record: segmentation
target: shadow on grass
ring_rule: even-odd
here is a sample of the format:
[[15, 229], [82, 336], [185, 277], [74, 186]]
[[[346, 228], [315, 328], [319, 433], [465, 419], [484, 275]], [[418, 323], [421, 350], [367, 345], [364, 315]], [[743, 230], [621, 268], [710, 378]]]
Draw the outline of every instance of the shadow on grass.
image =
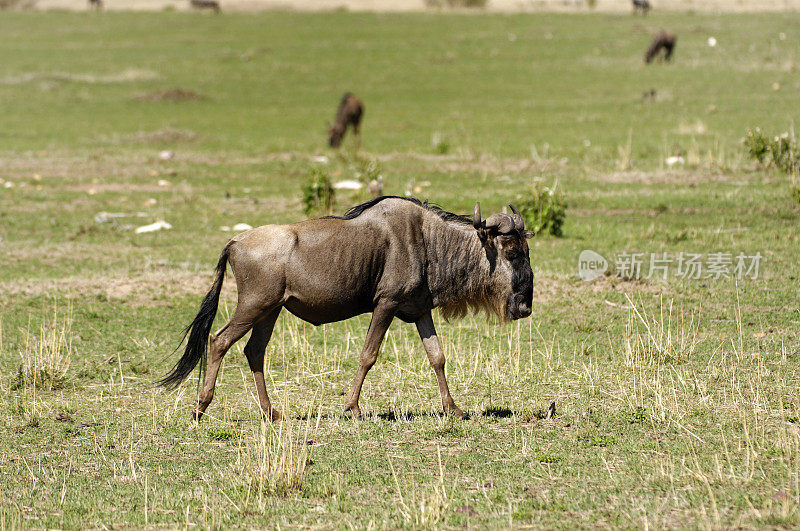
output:
[[[445, 416], [444, 412], [416, 412], [412, 411], [401, 413], [393, 411], [389, 411], [368, 415], [361, 420], [366, 420], [373, 417], [387, 422], [408, 421], [419, 419], [428, 419], [441, 418]], [[338, 413], [331, 414], [325, 413], [318, 417], [323, 420], [343, 417], [350, 418], [350, 412]], [[294, 417], [295, 420], [301, 420], [316, 419], [318, 416], [315, 412], [309, 415], [299, 415]], [[467, 413], [464, 420], [468, 420], [470, 417]]]
[[509, 408], [497, 406], [490, 406], [484, 410], [480, 415], [486, 417], [503, 418], [509, 418], [518, 414]]

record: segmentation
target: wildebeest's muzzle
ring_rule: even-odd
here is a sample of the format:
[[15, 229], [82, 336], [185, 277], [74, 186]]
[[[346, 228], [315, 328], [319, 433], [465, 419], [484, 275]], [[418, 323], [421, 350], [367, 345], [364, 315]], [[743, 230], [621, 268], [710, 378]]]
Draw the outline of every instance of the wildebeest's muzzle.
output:
[[518, 259], [513, 262], [512, 284], [512, 292], [509, 296], [507, 307], [508, 317], [513, 320], [527, 317], [531, 315], [532, 311], [533, 273], [527, 257], [522, 257]]

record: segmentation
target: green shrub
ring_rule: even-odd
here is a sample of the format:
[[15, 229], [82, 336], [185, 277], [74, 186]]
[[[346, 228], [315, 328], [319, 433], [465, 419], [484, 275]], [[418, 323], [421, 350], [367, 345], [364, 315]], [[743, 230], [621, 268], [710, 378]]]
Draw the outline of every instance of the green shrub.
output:
[[356, 172], [356, 176], [361, 183], [367, 186], [374, 180], [383, 182], [382, 171], [382, 165], [377, 159], [367, 158], [358, 160]]
[[635, 410], [631, 414], [630, 423], [645, 423], [650, 419], [649, 414], [645, 408], [641, 406], [637, 406]]
[[595, 435], [589, 436], [585, 439], [588, 445], [592, 447], [605, 447], [609, 446], [614, 443], [614, 437], [604, 434], [597, 434]]
[[525, 221], [526, 229], [532, 232], [536, 235], [546, 231], [555, 236], [562, 237], [562, 227], [566, 214], [567, 204], [563, 195], [558, 189], [557, 182], [551, 188], [537, 184], [532, 187], [529, 194], [522, 197], [517, 206]]
[[211, 440], [223, 442], [236, 440], [240, 438], [240, 434], [234, 430], [230, 428], [211, 428], [206, 431], [208, 435]]
[[440, 132], [436, 132], [432, 135], [431, 142], [434, 152], [438, 154], [443, 155], [448, 153], [450, 149], [450, 144], [447, 138]]
[[797, 172], [800, 167], [800, 150], [793, 131], [770, 137], [763, 132], [760, 127], [748, 130], [744, 139], [744, 145], [749, 157], [768, 167], [774, 167], [786, 173], [793, 174]]
[[333, 213], [335, 202], [335, 191], [332, 185], [328, 172], [320, 168], [313, 168], [309, 177], [302, 187], [302, 200], [304, 213], [309, 216], [313, 213], [318, 213], [324, 215], [329, 215]]

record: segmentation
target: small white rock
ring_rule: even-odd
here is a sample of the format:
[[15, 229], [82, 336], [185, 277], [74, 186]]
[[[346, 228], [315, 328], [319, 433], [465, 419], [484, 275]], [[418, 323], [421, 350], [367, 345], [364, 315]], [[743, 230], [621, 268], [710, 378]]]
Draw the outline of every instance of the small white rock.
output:
[[343, 180], [337, 182], [333, 184], [333, 189], [357, 190], [361, 189], [364, 185], [360, 182], [355, 180]]
[[710, 47], [714, 47], [717, 45], [717, 41], [716, 38], [712, 37], [709, 37], [707, 41], [708, 46]]
[[665, 163], [669, 166], [673, 166], [677, 164], [684, 164], [685, 162], [684, 158], [681, 156], [670, 156], [665, 159]]
[[161, 179], [162, 180], [158, 180], [157, 184], [161, 187], [166, 187], [171, 185], [171, 182], [167, 180]]
[[137, 227], [134, 232], [137, 234], [153, 232], [163, 230], [167, 230], [172, 229], [172, 225], [165, 221], [160, 220], [151, 224], [143, 226]]
[[158, 158], [165, 161], [167, 160], [171, 160], [175, 155], [173, 151], [169, 150], [164, 150], [159, 153]]
[[324, 164], [328, 164], [329, 160], [327, 156], [321, 155], [323, 156], [316, 156], [312, 158], [313, 161]]
[[232, 227], [233, 232], [234, 231], [245, 231], [250, 230], [254, 227], [246, 223], [238, 223]]

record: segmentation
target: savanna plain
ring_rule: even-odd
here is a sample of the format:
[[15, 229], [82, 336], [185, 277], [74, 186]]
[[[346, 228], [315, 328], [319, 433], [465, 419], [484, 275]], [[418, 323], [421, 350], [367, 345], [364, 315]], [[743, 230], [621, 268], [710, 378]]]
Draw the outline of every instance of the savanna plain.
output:
[[[298, 13], [56, 12], [6, 12], [0, 20], [0, 475], [0, 528], [261, 527], [355, 528], [442, 527], [796, 527], [800, 522], [800, 341], [798, 337], [798, 206], [791, 177], [749, 159], [742, 142], [748, 128], [760, 127], [770, 135], [792, 132], [800, 88], [800, 21], [795, 14], [545, 14], [525, 15]], [[471, 417], [463, 421], [442, 416], [436, 381], [414, 327], [395, 321], [360, 396], [364, 420], [354, 421], [341, 411], [368, 324], [368, 316], [316, 328], [283, 312], [266, 354], [267, 388], [286, 421], [262, 424], [241, 341], [228, 353], [209, 413], [199, 424], [190, 418], [198, 387], [194, 376], [173, 393], [152, 386], [174, 364], [182, 334], [211, 283], [214, 264], [233, 227], [304, 220], [301, 188], [311, 175], [340, 180], [383, 176], [384, 193], [429, 199], [448, 210], [468, 214], [479, 200], [486, 216], [544, 186], [562, 193], [567, 204], [562, 237], [542, 233], [529, 241], [536, 280], [532, 318], [501, 325], [476, 315], [448, 323], [435, 314], [453, 397]], [[690, 278], [647, 274], [651, 253], [761, 255], [758, 275]], [[353, 91], [365, 101], [362, 150], [348, 137], [339, 153], [326, 148], [325, 130], [344, 91]], [[642, 64], [652, 34], [662, 27], [679, 35], [673, 63]], [[578, 278], [578, 254], [588, 248], [609, 259], [609, 272], [590, 283]], [[615, 256], [643, 252], [642, 275], [616, 275]], [[235, 281], [227, 277], [215, 329], [235, 308]], [[363, 191], [338, 191], [336, 213], [368, 198]], [[133, 228], [161, 220], [173, 228], [138, 235]]]

